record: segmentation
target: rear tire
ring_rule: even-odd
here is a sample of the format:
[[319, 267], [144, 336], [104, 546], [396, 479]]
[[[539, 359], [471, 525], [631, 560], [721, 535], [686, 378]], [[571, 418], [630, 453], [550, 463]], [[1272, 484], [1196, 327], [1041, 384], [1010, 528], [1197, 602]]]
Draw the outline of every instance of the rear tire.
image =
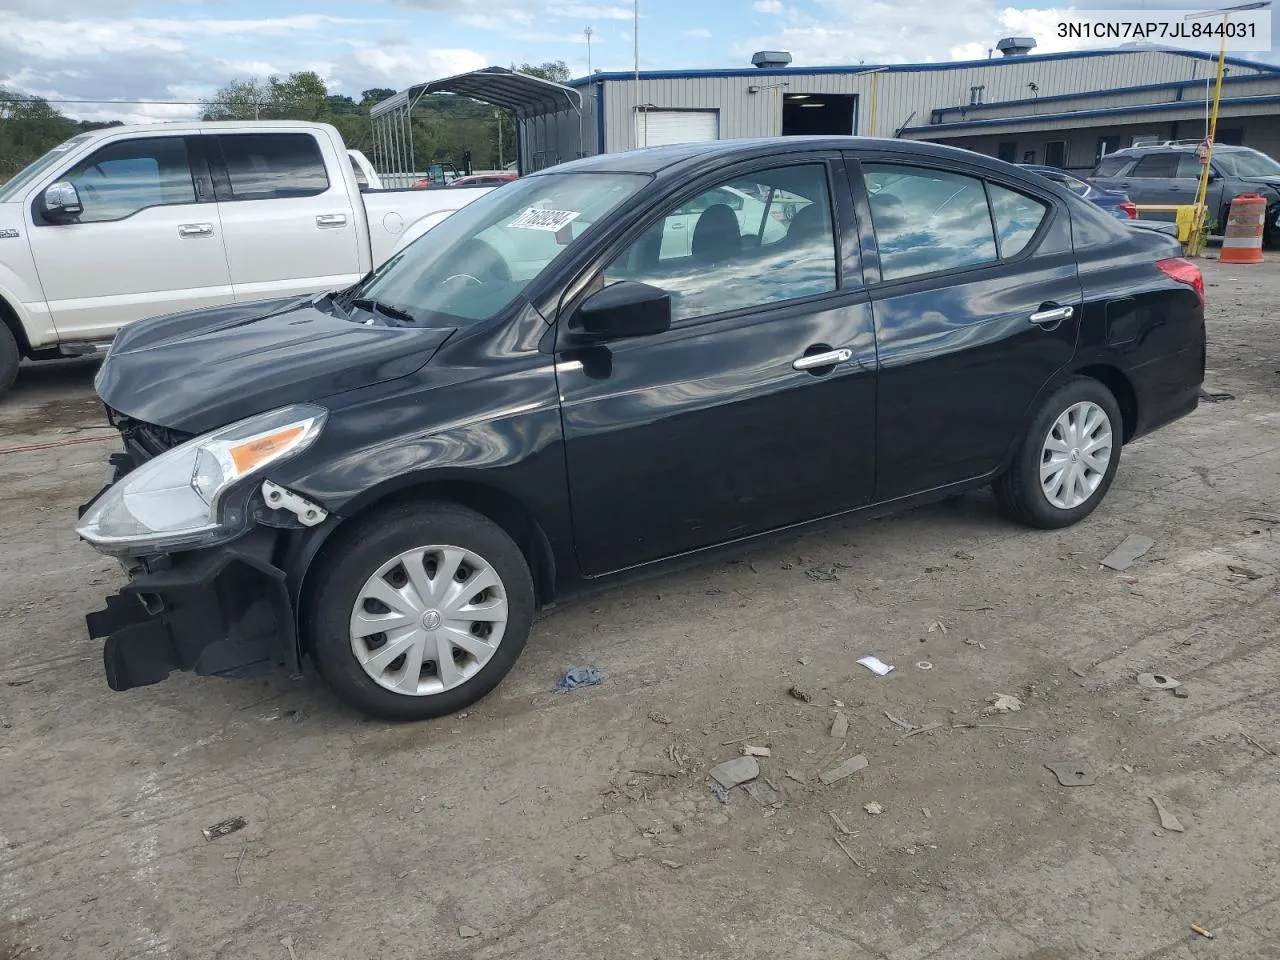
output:
[[21, 359], [21, 352], [12, 331], [4, 323], [0, 321], [0, 398], [7, 394], [16, 380]]
[[322, 677], [341, 700], [364, 713], [387, 720], [412, 721], [444, 716], [469, 706], [493, 690], [517, 661], [531, 630], [535, 608], [532, 575], [522, 551], [504, 530], [476, 511], [448, 503], [419, 503], [393, 507], [360, 521], [328, 549], [306, 596], [303, 623], [311, 654]]
[[1012, 520], [1034, 528], [1055, 529], [1075, 524], [1092, 513], [1105, 497], [1119, 465], [1124, 428], [1122, 416], [1113, 394], [1099, 381], [1078, 376], [1065, 383], [1044, 400], [1023, 437], [1010, 468], [992, 485], [1002, 512]]

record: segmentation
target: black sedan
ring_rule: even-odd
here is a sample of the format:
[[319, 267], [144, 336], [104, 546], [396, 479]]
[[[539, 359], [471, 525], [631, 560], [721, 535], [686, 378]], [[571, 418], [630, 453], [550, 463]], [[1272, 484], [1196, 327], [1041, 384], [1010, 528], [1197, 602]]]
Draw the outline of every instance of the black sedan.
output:
[[1132, 229], [1042, 177], [975, 154], [926, 144], [846, 138], [791, 138], [673, 146], [579, 160], [521, 179], [467, 206], [354, 287], [333, 295], [214, 308], [137, 323], [119, 334], [96, 384], [124, 440], [111, 483], [83, 509], [78, 533], [100, 551], [122, 557], [131, 581], [87, 621], [92, 637], [105, 637], [106, 677], [117, 691], [161, 681], [173, 669], [237, 676], [276, 666], [297, 670], [307, 655], [342, 700], [379, 717], [417, 719], [457, 711], [489, 692], [515, 664], [538, 610], [588, 587], [678, 557], [851, 512], [899, 508], [991, 484], [1006, 515], [1035, 528], [1065, 527], [1091, 514], [1112, 484], [1125, 443], [1195, 409], [1205, 364], [1202, 275], [1167, 236]]

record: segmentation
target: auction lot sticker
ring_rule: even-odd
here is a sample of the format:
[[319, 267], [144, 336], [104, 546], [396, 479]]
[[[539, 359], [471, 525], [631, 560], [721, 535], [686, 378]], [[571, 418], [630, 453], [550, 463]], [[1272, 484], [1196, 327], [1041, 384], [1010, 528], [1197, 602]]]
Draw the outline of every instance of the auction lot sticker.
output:
[[510, 223], [510, 227], [550, 232], [558, 232], [579, 216], [581, 212], [575, 211], [565, 211], [548, 209], [528, 208], [515, 220]]

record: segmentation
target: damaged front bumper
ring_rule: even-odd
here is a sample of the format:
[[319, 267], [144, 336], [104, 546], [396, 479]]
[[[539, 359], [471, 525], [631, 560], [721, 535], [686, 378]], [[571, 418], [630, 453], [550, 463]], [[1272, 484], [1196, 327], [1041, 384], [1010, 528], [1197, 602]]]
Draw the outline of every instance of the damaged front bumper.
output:
[[[251, 676], [282, 666], [296, 673], [299, 667], [296, 619], [285, 571], [275, 564], [284, 531], [260, 525], [242, 537], [219, 547], [123, 559], [130, 582], [106, 600], [105, 608], [86, 615], [89, 638], [104, 640], [104, 667], [109, 687], [117, 691], [158, 683], [175, 670], [222, 676]], [[105, 490], [131, 469], [133, 459], [127, 454], [114, 454]], [[93, 503], [93, 499], [80, 508], [81, 515]]]

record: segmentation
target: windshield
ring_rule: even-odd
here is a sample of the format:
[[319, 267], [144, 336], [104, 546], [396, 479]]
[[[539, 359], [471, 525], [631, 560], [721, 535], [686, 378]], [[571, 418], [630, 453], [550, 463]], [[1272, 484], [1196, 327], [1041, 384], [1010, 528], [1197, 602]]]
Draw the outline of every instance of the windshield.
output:
[[1280, 163], [1265, 154], [1253, 151], [1232, 151], [1213, 154], [1214, 163], [1222, 168], [1228, 175], [1242, 177], [1280, 176]]
[[18, 193], [29, 183], [40, 176], [45, 170], [58, 162], [71, 150], [90, 138], [90, 134], [82, 134], [69, 140], [50, 150], [17, 173], [12, 179], [0, 187], [0, 202], [15, 199]]
[[650, 179], [644, 175], [607, 173], [544, 174], [516, 181], [470, 203], [419, 238], [346, 295], [346, 304], [371, 300], [408, 315], [420, 325], [488, 319], [514, 301], [594, 223], [628, 199]]

